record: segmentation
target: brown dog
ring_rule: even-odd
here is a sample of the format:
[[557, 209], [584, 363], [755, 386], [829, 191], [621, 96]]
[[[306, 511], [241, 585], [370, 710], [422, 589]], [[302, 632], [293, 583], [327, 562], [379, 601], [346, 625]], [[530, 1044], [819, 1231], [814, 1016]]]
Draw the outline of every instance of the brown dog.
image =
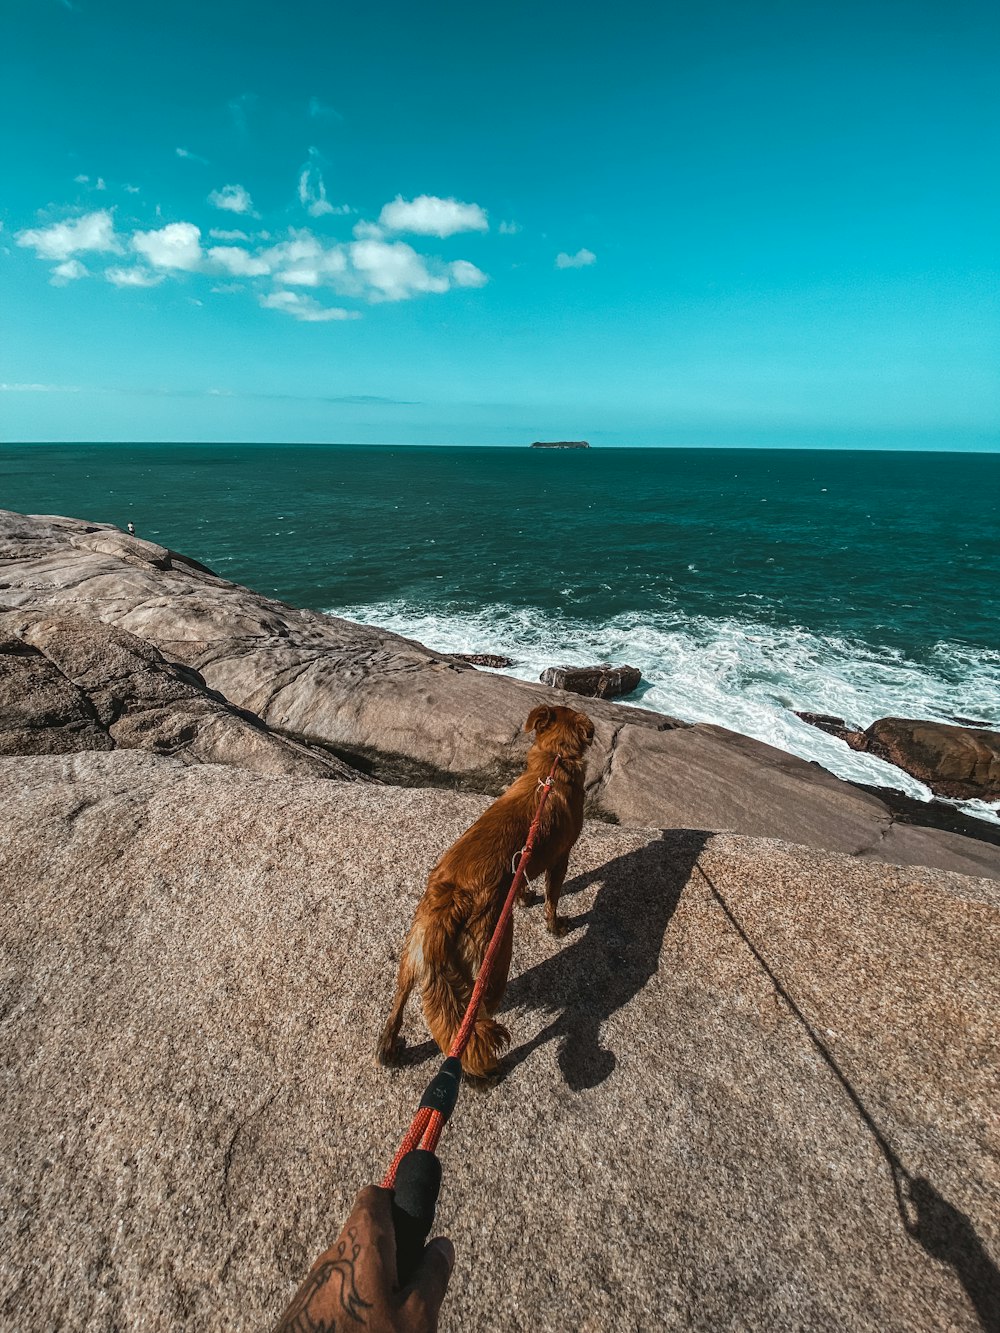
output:
[[[535, 731], [535, 742], [529, 751], [526, 770], [445, 854], [431, 872], [402, 953], [394, 1004], [378, 1045], [378, 1058], [383, 1065], [394, 1062], [400, 1050], [399, 1033], [406, 1001], [414, 985], [420, 986], [427, 1026], [442, 1051], [446, 1053], [463, 1018], [477, 974], [513, 879], [512, 863], [524, 846], [539, 802], [539, 783], [548, 776], [556, 755], [559, 759], [530, 860], [525, 867], [529, 880], [546, 871], [545, 906], [547, 928], [557, 936], [566, 930], [556, 910], [571, 850], [581, 831], [583, 818], [585, 754], [595, 735], [592, 721], [584, 714], [563, 706], [539, 706], [530, 713], [524, 731]], [[495, 1071], [499, 1055], [509, 1042], [509, 1032], [492, 1018], [506, 989], [514, 931], [510, 923], [502, 940], [496, 965], [462, 1064], [466, 1074], [484, 1078]], [[518, 895], [522, 905], [530, 901], [527, 885]]]

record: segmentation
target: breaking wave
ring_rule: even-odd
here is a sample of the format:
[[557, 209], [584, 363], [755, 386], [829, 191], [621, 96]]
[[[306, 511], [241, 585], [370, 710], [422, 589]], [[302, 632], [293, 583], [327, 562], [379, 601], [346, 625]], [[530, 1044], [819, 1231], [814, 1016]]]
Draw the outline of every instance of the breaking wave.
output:
[[[933, 797], [926, 785], [876, 757], [860, 753], [795, 717], [795, 710], [834, 714], [863, 729], [882, 716], [894, 715], [952, 721], [957, 715], [1000, 725], [1000, 653], [943, 641], [934, 644], [920, 662], [891, 647], [875, 647], [842, 637], [818, 635], [800, 626], [785, 627], [731, 618], [684, 617], [670, 611], [621, 615], [599, 625], [537, 608], [494, 605], [474, 611], [390, 601], [330, 608], [329, 613], [391, 630], [445, 653], [500, 652], [516, 661], [505, 673], [534, 681], [546, 666], [628, 662], [642, 670], [643, 684], [627, 701], [690, 722], [714, 723], [817, 763], [843, 779], [894, 788], [925, 802]], [[952, 802], [968, 815], [1000, 824], [1000, 803]]]

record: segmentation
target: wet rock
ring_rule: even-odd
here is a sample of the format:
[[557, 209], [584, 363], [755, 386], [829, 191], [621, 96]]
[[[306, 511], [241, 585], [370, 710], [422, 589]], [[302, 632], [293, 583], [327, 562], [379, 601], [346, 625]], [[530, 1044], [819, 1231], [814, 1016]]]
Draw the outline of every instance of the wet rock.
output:
[[636, 668], [626, 665], [615, 667], [608, 663], [585, 667], [560, 666], [547, 668], [540, 676], [541, 682], [552, 687], [591, 697], [602, 698], [616, 698], [632, 693], [638, 686], [641, 680], [641, 672]]
[[937, 795], [953, 799], [977, 799], [989, 802], [1000, 800], [1000, 731], [964, 727], [938, 722], [891, 717], [877, 720], [864, 732], [867, 752], [893, 763], [926, 784]]
[[864, 733], [858, 729], [852, 728], [841, 717], [819, 713], [793, 711], [800, 719], [815, 727], [844, 741], [853, 749], [857, 751], [865, 751], [866, 745]]
[[495, 669], [505, 669], [514, 665], [514, 659], [498, 654], [450, 654], [454, 659], [477, 666]]
[[[533, 706], [552, 702], [551, 687], [475, 670], [390, 631], [291, 607], [218, 577], [187, 557], [128, 538], [107, 525], [0, 511], [0, 601], [22, 613], [67, 617], [125, 631], [174, 667], [191, 668], [189, 680], [236, 716], [264, 724], [262, 735], [316, 757], [342, 760], [378, 780], [405, 786], [436, 786], [496, 794], [520, 772], [529, 740], [522, 727]], [[650, 827], [722, 829], [792, 841], [873, 859], [1000, 876], [1000, 848], [936, 829], [894, 828], [887, 804], [798, 757], [716, 726], [690, 724], [642, 708], [595, 697], [586, 705], [596, 730], [587, 765], [587, 806], [595, 816]], [[59, 701], [69, 726], [83, 726], [89, 714], [76, 712], [72, 690]], [[233, 743], [232, 754], [247, 756], [246, 733]]]

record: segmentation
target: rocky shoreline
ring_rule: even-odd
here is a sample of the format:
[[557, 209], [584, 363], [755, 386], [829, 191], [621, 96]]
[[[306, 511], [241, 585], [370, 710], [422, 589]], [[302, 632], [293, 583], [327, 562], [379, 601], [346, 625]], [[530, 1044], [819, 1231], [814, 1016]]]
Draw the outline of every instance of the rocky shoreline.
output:
[[[580, 697], [488, 672], [385, 631], [295, 609], [219, 578], [197, 562], [103, 524], [0, 512], [0, 881], [5, 909], [0, 990], [6, 1078], [0, 1118], [0, 1320], [8, 1327], [270, 1328], [359, 1185], [379, 1175], [434, 1065], [418, 1015], [407, 1020], [411, 1063], [388, 1075], [371, 1058], [405, 928], [433, 861], [518, 769], [527, 746], [522, 723], [535, 702]], [[1000, 1002], [1000, 836], [934, 822], [953, 810], [843, 783], [817, 766], [733, 733], [595, 698], [587, 822], [566, 882], [570, 935], [553, 941], [530, 910], [518, 915], [506, 1013], [514, 1043], [499, 1086], [485, 1097], [464, 1096], [447, 1133], [439, 1226], [454, 1237], [460, 1259], [441, 1329], [692, 1329], [982, 1329], [1000, 1300], [995, 1018]], [[556, 1217], [560, 1243], [539, 1261]]]

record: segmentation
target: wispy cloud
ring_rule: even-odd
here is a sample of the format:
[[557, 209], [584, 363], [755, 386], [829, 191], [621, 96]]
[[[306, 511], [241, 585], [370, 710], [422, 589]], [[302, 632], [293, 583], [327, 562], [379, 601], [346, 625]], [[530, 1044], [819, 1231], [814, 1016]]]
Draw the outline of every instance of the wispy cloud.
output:
[[237, 241], [248, 242], [251, 238], [245, 231], [211, 228], [208, 235], [213, 239], [228, 242]]
[[412, 200], [405, 200], [400, 196], [382, 208], [378, 221], [386, 230], [445, 238], [461, 232], [477, 231], [484, 232], [489, 229], [487, 214], [479, 205], [461, 202], [453, 198], [445, 199], [428, 195], [421, 195]]
[[202, 165], [208, 165], [208, 159], [184, 147], [176, 147], [175, 152], [176, 156], [181, 159], [196, 162]]
[[140, 193], [140, 187], [136, 185], [126, 183], [122, 187], [126, 193], [132, 194], [136, 194]]
[[153, 273], [139, 267], [128, 268], [117, 266], [105, 270], [105, 278], [118, 288], [147, 288], [156, 286], [163, 282], [167, 276], [165, 272]]
[[213, 190], [208, 197], [208, 201], [214, 208], [243, 215], [257, 216], [254, 212], [251, 196], [244, 186], [237, 184], [227, 184], [220, 190]]
[[314, 147], [310, 147], [307, 161], [300, 170], [298, 182], [298, 195], [300, 202], [310, 215], [317, 218], [326, 215], [347, 215], [353, 211], [347, 204], [333, 205], [328, 199], [321, 168], [318, 150]]
[[74, 393], [81, 392], [80, 386], [57, 385], [40, 383], [0, 383], [0, 392], [31, 393]]
[[256, 94], [250, 93], [244, 93], [228, 101], [228, 109], [235, 127], [240, 134], [246, 134], [248, 130], [248, 119], [249, 111], [257, 100]]
[[515, 221], [502, 221], [499, 225], [499, 233], [505, 235], [511, 235], [518, 234], [522, 229], [520, 225]]
[[350, 320], [360, 318], [359, 312], [339, 308], [322, 306], [313, 298], [290, 291], [278, 291], [260, 297], [260, 303], [263, 308], [278, 310], [291, 315], [298, 320], [306, 322], [322, 322]]
[[341, 113], [332, 106], [324, 103], [317, 96], [311, 96], [308, 103], [308, 115], [314, 119], [330, 119], [340, 122], [344, 119]]
[[560, 269], [580, 268], [592, 265], [596, 262], [596, 255], [588, 249], [582, 248], [573, 255], [561, 251], [556, 257], [555, 266]]

